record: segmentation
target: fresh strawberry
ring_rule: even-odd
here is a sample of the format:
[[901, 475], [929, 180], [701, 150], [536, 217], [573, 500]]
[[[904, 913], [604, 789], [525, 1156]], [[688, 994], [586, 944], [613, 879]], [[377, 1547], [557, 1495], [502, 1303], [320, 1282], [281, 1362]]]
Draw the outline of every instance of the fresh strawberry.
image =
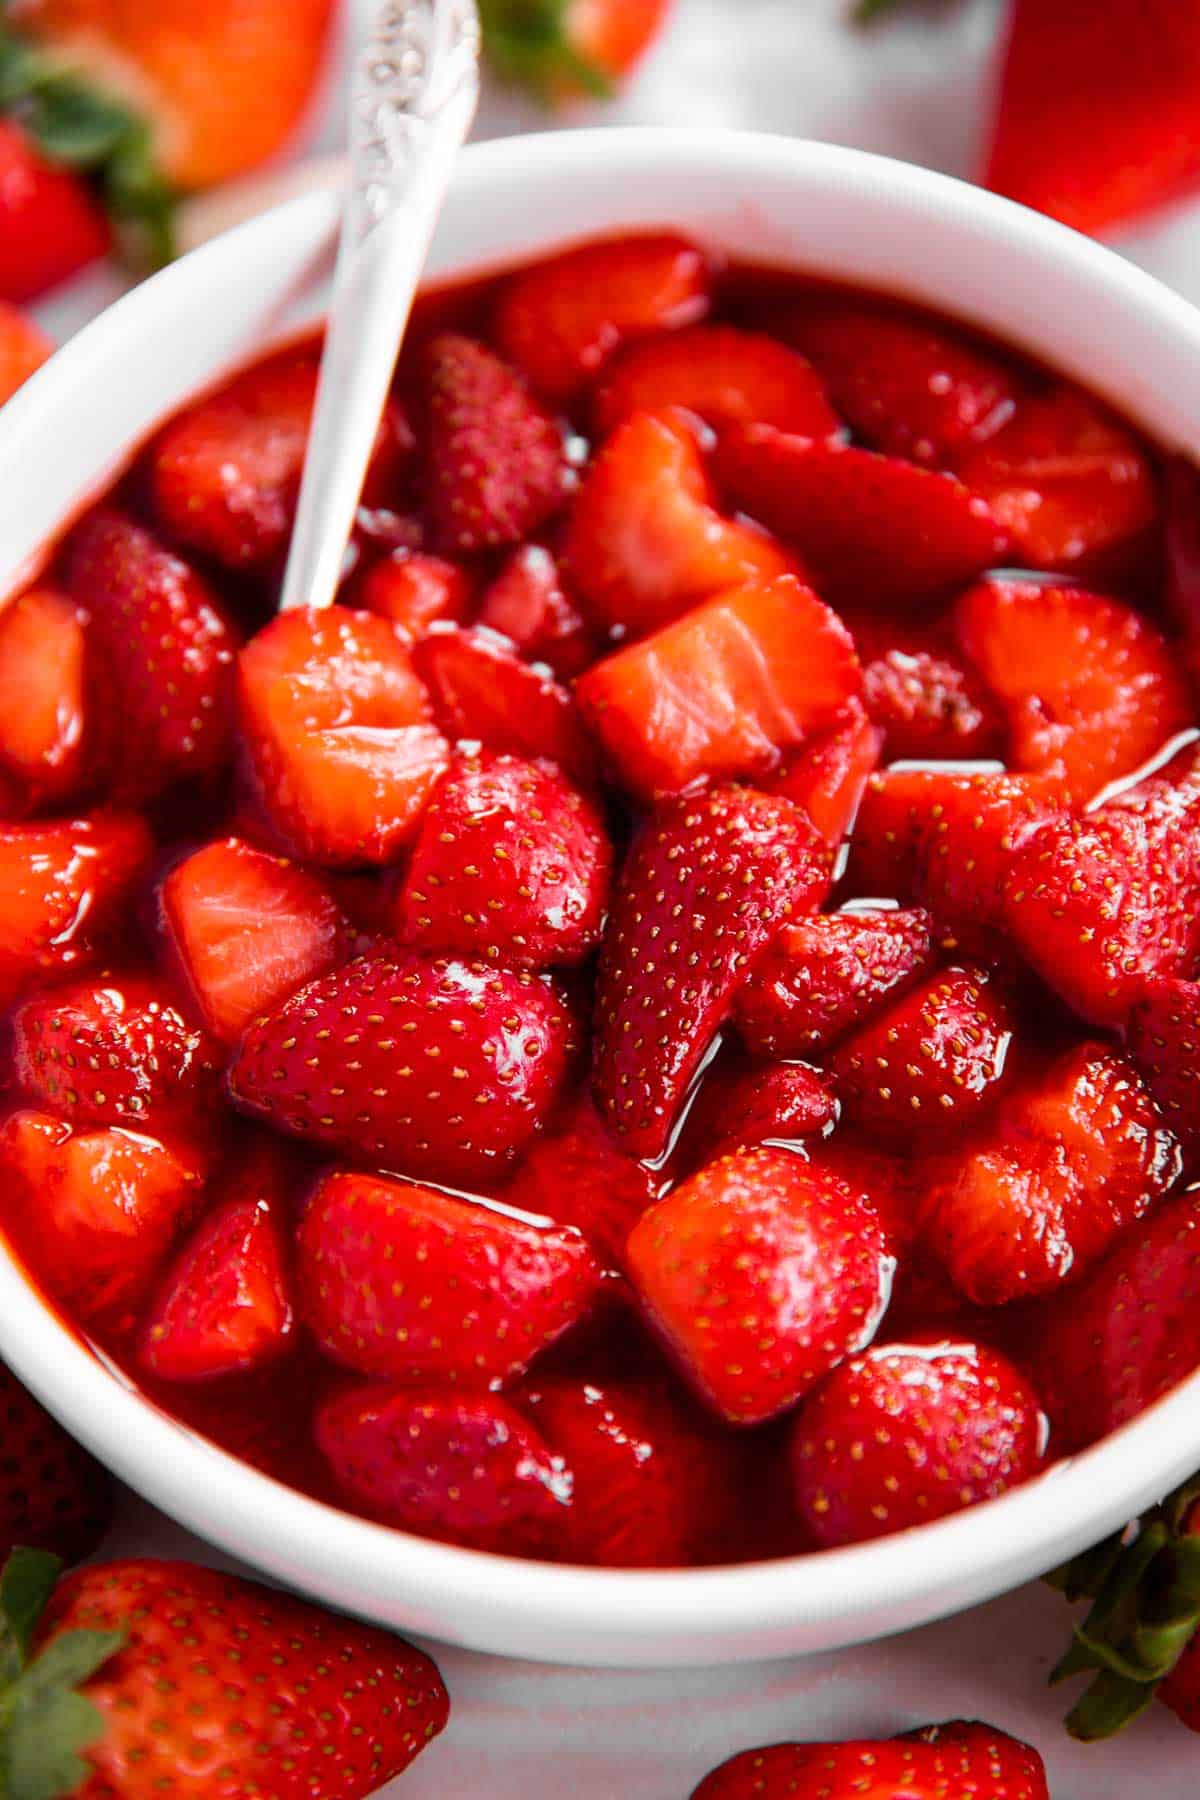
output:
[[622, 423], [596, 456], [571, 507], [564, 545], [565, 569], [572, 586], [599, 627], [637, 636], [670, 622], [698, 602], [741, 583], [773, 577], [797, 566], [770, 537], [749, 524], [725, 518], [718, 512], [700, 448], [686, 414], [671, 409], [663, 414], [636, 413]]
[[1003, 560], [1008, 535], [984, 500], [955, 478], [855, 447], [818, 444], [760, 425], [731, 431], [718, 449], [718, 477], [734, 503], [798, 549], [818, 590], [836, 606], [846, 602], [879, 610], [929, 604]]
[[1083, 1043], [1063, 1055], [1039, 1077], [1012, 1094], [972, 1140], [926, 1169], [920, 1217], [921, 1232], [962, 1293], [979, 1305], [993, 1305], [1052, 1289], [1096, 1260], [1116, 1237], [1174, 1185], [1182, 1166], [1178, 1145], [1131, 1061], [1099, 1043]]
[[1126, 1027], [1126, 1046], [1140, 1069], [1169, 1126], [1179, 1140], [1191, 1170], [1200, 1154], [1200, 982], [1161, 977], [1148, 980]]
[[698, 779], [768, 774], [788, 751], [838, 718], [860, 689], [861, 676], [852, 641], [841, 620], [793, 575], [728, 590], [587, 670], [575, 687], [580, 706], [627, 785], [644, 797], [677, 793], [694, 785]]
[[831, 848], [839, 847], [852, 828], [869, 777], [878, 764], [883, 746], [883, 732], [869, 719], [860, 700], [848, 700], [841, 721], [813, 737], [779, 772], [761, 781], [765, 790], [792, 801], [806, 813], [816, 829]]
[[1073, 587], [1054, 587], [1023, 581], [988, 581], [961, 597], [955, 609], [957, 631], [966, 653], [1007, 712], [1011, 762], [1020, 769], [1062, 768], [1073, 794], [1084, 801], [1112, 780], [1137, 768], [1191, 722], [1194, 708], [1177, 653], [1145, 615], [1122, 603]]
[[90, 614], [89, 640], [99, 659], [91, 687], [111, 771], [110, 788], [117, 798], [142, 801], [181, 777], [204, 776], [218, 769], [230, 754], [235, 635], [212, 591], [200, 575], [130, 517], [105, 505], [90, 514], [71, 536], [66, 561], [68, 591]]
[[63, 802], [81, 789], [86, 778], [85, 729], [87, 719], [85, 615], [65, 596], [49, 586], [32, 589], [8, 604], [0, 615], [0, 766], [17, 780], [34, 805]]
[[795, 911], [818, 906], [829, 884], [829, 854], [801, 813], [786, 802], [732, 787], [669, 803], [641, 828], [619, 880], [598, 973], [594, 1084], [601, 1110], [628, 1154], [654, 1158], [665, 1151], [686, 1093], [738, 991], [781, 922]]
[[766, 424], [795, 435], [821, 440], [837, 437], [842, 429], [809, 362], [773, 338], [724, 326], [700, 326], [640, 342], [618, 356], [608, 367], [593, 401], [593, 422], [598, 435], [607, 436], [628, 416], [640, 412], [660, 413], [673, 406], [689, 411], [717, 430], [733, 424]]
[[473, 586], [470, 576], [459, 566], [440, 557], [400, 548], [372, 565], [356, 592], [357, 605], [402, 627], [414, 639], [421, 637], [438, 620], [454, 624], [464, 623], [471, 609]]
[[974, 1725], [938, 1727], [890, 1740], [864, 1740], [839, 1743], [782, 1743], [742, 1752], [715, 1770], [692, 1792], [691, 1800], [829, 1800], [836, 1795], [859, 1800], [960, 1800], [1051, 1800], [1044, 1767], [1037, 1751], [989, 1727]]
[[254, 1018], [273, 1010], [300, 987], [337, 963], [348, 940], [347, 925], [331, 892], [311, 874], [235, 837], [207, 844], [174, 866], [160, 888], [160, 915], [170, 957], [183, 976], [208, 1029], [223, 1042], [234, 1043]]
[[739, 1149], [777, 1141], [791, 1142], [827, 1136], [837, 1121], [839, 1108], [836, 1094], [821, 1072], [802, 1063], [779, 1063], [753, 1067], [731, 1077], [710, 1076], [701, 1090], [688, 1123], [698, 1126], [696, 1161], [705, 1163]]
[[71, 1564], [95, 1552], [108, 1526], [114, 1496], [107, 1471], [73, 1440], [4, 1364], [0, 1364], [0, 1432], [4, 1448], [0, 1464], [0, 1565], [18, 1545], [49, 1551]]
[[588, 1092], [581, 1093], [551, 1133], [534, 1143], [501, 1196], [506, 1204], [579, 1231], [609, 1266], [620, 1268], [629, 1231], [658, 1195], [661, 1183], [651, 1170], [621, 1153], [600, 1117]]
[[931, 977], [871, 1019], [835, 1051], [829, 1063], [837, 1091], [849, 1117], [870, 1134], [885, 1139], [929, 1143], [929, 1135], [959, 1126], [992, 1103], [1006, 1075], [1013, 1048], [1013, 1014], [984, 970], [953, 968]]
[[595, 657], [598, 646], [575, 603], [565, 589], [556, 560], [548, 550], [538, 544], [528, 544], [514, 552], [485, 593], [479, 611], [479, 622], [509, 639], [528, 659], [547, 663], [559, 678], [568, 679], [582, 671]]
[[671, 0], [482, 0], [480, 11], [484, 51], [500, 73], [527, 86], [545, 100], [560, 101], [578, 96], [603, 97], [636, 66], [659, 33]]
[[415, 833], [432, 789], [448, 762], [448, 745], [431, 721], [431, 704], [402, 633], [383, 619], [334, 606], [322, 611], [297, 611], [276, 617], [241, 653], [237, 675], [238, 708], [247, 780], [273, 832], [300, 858], [327, 864], [388, 863]]
[[480, 964], [383, 949], [309, 982], [274, 1012], [252, 1023], [230, 1065], [226, 1081], [234, 1104], [278, 1129], [335, 1150], [444, 1180], [481, 1178], [505, 1167], [546, 1123], [576, 1047], [575, 1024], [557, 989], [536, 977]]
[[894, 1263], [887, 1252], [883, 1227], [872, 1201], [831, 1168], [782, 1148], [760, 1147], [721, 1158], [692, 1177], [643, 1216], [630, 1237], [626, 1261], [643, 1304], [691, 1384], [717, 1413], [737, 1425], [759, 1423], [789, 1408], [832, 1367], [870, 1341], [886, 1307]]
[[546, 522], [564, 500], [567, 471], [560, 428], [526, 390], [519, 376], [480, 343], [462, 336], [448, 334], [437, 339], [430, 349], [428, 474], [430, 511], [437, 540], [451, 554], [464, 554], [519, 543]]
[[819, 1054], [873, 1017], [885, 1005], [897, 999], [931, 968], [935, 955], [931, 917], [926, 911], [916, 909], [872, 912], [849, 912], [791, 919], [783, 927], [735, 1002], [734, 1018], [738, 1033], [754, 1055], [802, 1057]]
[[501, 352], [526, 373], [536, 390], [553, 403], [572, 399], [623, 342], [696, 323], [709, 312], [712, 277], [703, 251], [677, 235], [647, 235], [585, 244], [511, 274], [501, 290], [494, 317], [494, 332]]
[[34, 300], [102, 257], [110, 246], [111, 232], [103, 210], [86, 181], [68, 167], [49, 159], [23, 125], [11, 118], [0, 118], [0, 300], [19, 304]]
[[302, 1218], [297, 1243], [303, 1317], [318, 1343], [333, 1359], [365, 1374], [408, 1383], [434, 1381], [479, 1388], [523, 1372], [535, 1355], [585, 1315], [595, 1300], [601, 1269], [578, 1233], [540, 1227], [440, 1191], [362, 1174], [336, 1171], [320, 1179]]
[[864, 699], [869, 716], [885, 735], [884, 754], [887, 760], [980, 760], [1002, 754], [1006, 745], [1005, 722], [998, 703], [956, 643], [951, 632], [942, 628], [864, 617], [848, 620], [864, 670]]
[[52, 354], [53, 344], [49, 338], [14, 306], [0, 300], [0, 405], [10, 398], [21, 386]]

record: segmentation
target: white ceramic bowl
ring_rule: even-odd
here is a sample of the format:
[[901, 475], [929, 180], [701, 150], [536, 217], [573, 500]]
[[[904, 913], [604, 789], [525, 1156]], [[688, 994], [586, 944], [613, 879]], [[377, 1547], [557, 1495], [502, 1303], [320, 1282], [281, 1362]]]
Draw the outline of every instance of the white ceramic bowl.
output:
[[[302, 1497], [226, 1455], [153, 1408], [69, 1332], [0, 1249], [0, 1352], [67, 1426], [132, 1486], [211, 1541], [297, 1588], [377, 1620], [492, 1652], [583, 1663], [710, 1663], [826, 1649], [899, 1630], [972, 1604], [1038, 1574], [1116, 1527], [1200, 1465], [1200, 1374], [1102, 1445], [1005, 1497], [948, 1520], [858, 1548], [735, 1568], [681, 1572], [616, 1572], [546, 1566], [471, 1553], [384, 1529]], [[474, 147], [463, 160], [433, 254], [433, 275], [500, 266], [588, 234], [670, 224], [739, 255], [884, 287], [981, 325], [1096, 388], [1163, 443], [1200, 453], [1200, 313], [1109, 251], [1009, 203], [940, 176], [876, 157], [805, 142], [714, 132], [623, 131], [524, 138]], [[325, 193], [291, 203], [203, 248], [129, 295], [69, 344], [4, 411], [0, 423], [0, 594], [11, 592], [46, 540], [163, 415], [279, 324], [295, 300], [313, 310], [313, 278], [327, 263], [336, 202]]]

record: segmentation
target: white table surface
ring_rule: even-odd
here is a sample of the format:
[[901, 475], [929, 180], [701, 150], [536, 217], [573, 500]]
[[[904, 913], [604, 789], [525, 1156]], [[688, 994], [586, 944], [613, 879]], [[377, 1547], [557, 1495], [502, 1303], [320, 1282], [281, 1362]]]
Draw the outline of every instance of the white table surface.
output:
[[[704, 1771], [738, 1749], [783, 1738], [888, 1734], [925, 1721], [981, 1716], [1034, 1742], [1046, 1757], [1054, 1800], [1188, 1800], [1200, 1792], [1200, 1742], [1158, 1708], [1114, 1744], [1086, 1749], [1072, 1744], [1060, 1727], [1063, 1697], [1046, 1690], [1045, 1676], [1063, 1645], [1070, 1618], [1060, 1596], [1035, 1584], [962, 1616], [889, 1641], [829, 1656], [705, 1671], [587, 1671], [517, 1663], [431, 1645], [453, 1697], [449, 1731], [385, 1794], [406, 1800], [537, 1800], [563, 1786], [577, 1800], [684, 1800]], [[628, 93], [607, 108], [584, 108], [571, 122], [714, 124], [772, 130], [852, 144], [967, 175], [972, 168], [998, 14], [994, 0], [966, 0], [956, 8], [936, 4], [863, 36], [844, 29], [844, 0], [679, 0], [667, 36]], [[1200, 302], [1200, 204], [1122, 238], [1118, 247]], [[107, 1550], [218, 1559], [214, 1552], [129, 1495]], [[95, 274], [42, 310], [47, 323], [62, 335], [89, 317], [118, 290], [114, 276]], [[546, 127], [542, 114], [512, 95], [493, 93], [484, 101], [479, 136]], [[369, 17], [375, 0], [354, 0], [352, 13]], [[324, 142], [337, 142], [335, 103]]]

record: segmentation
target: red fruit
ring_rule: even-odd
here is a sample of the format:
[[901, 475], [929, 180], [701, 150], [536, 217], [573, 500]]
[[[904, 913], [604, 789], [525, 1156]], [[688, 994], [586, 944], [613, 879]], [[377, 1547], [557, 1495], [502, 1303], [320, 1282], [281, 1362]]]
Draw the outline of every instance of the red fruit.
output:
[[564, 497], [567, 472], [561, 433], [553, 419], [531, 398], [518, 376], [480, 343], [462, 336], [447, 334], [436, 339], [430, 349], [428, 474], [430, 514], [438, 541], [450, 554], [464, 554], [519, 543], [539, 528], [557, 510]]
[[939, 627], [925, 628], [863, 617], [850, 623], [864, 672], [864, 699], [869, 716], [885, 735], [886, 760], [912, 759], [917, 761], [982, 759], [1002, 754], [1006, 745], [1005, 721], [995, 698], [954, 641], [953, 634]]
[[1173, 1186], [1182, 1166], [1178, 1146], [1131, 1061], [1099, 1043], [1083, 1043], [1059, 1058], [1038, 1081], [1012, 1094], [973, 1140], [926, 1171], [919, 1223], [925, 1239], [966, 1298], [984, 1306], [1052, 1289], [1093, 1262], [1119, 1234]]
[[0, 300], [19, 303], [34, 300], [103, 256], [110, 246], [110, 231], [105, 214], [87, 182], [78, 173], [44, 156], [31, 134], [11, 118], [0, 119]]
[[322, 1349], [334, 1359], [365, 1374], [408, 1383], [434, 1381], [483, 1387], [515, 1375], [589, 1310], [596, 1296], [601, 1269], [577, 1233], [538, 1227], [440, 1191], [347, 1171], [323, 1176], [307, 1205], [297, 1239], [303, 1317]]
[[691, 1800], [831, 1800], [831, 1796], [853, 1796], [855, 1800], [998, 1800], [1051, 1800], [1044, 1768], [1038, 1752], [988, 1726], [955, 1724], [887, 1741], [859, 1741], [836, 1744], [778, 1744], [744, 1752], [717, 1768], [694, 1790]]
[[699, 1127], [697, 1161], [708, 1162], [738, 1149], [776, 1141], [791, 1142], [828, 1135], [837, 1121], [839, 1108], [835, 1092], [819, 1071], [801, 1063], [781, 1063], [748, 1069], [730, 1079], [710, 1078], [701, 1090], [694, 1109]]
[[512, 1161], [550, 1115], [576, 1047], [574, 1022], [556, 988], [534, 976], [478, 964], [383, 948], [313, 981], [249, 1028], [228, 1069], [227, 1086], [234, 1105], [285, 1132], [331, 1149], [446, 1181], [480, 1179]]
[[792, 1476], [797, 1507], [813, 1539], [824, 1548], [857, 1543], [926, 1523], [998, 1495], [1032, 1476], [1041, 1465], [1046, 1435], [1045, 1420], [1030, 1384], [1006, 1358], [979, 1344], [942, 1340], [930, 1333], [913, 1342], [877, 1345], [833, 1371], [799, 1409], [791, 1441]]
[[686, 1093], [735, 997], [780, 923], [795, 911], [818, 906], [829, 883], [829, 855], [801, 814], [787, 803], [733, 787], [669, 803], [640, 829], [619, 881], [599, 965], [594, 1053], [594, 1087], [601, 1111], [628, 1154], [653, 1158], [665, 1151]]
[[835, 605], [848, 603], [879, 610], [930, 603], [1003, 560], [1008, 535], [983, 500], [957, 479], [858, 448], [818, 444], [761, 425], [731, 432], [718, 449], [718, 475], [731, 500], [799, 550], [818, 590]]
[[306, 982], [327, 971], [340, 959], [349, 933], [333, 894], [307, 871], [237, 839], [230, 838], [205, 846], [174, 866], [160, 889], [160, 915], [168, 947], [209, 1030], [223, 1042], [234, 1043], [252, 1019], [273, 1010]]
[[0, 1464], [0, 1565], [17, 1546], [50, 1551], [70, 1564], [95, 1552], [111, 1518], [113, 1495], [108, 1472], [74, 1441], [6, 1367], [0, 1363], [0, 1432], [4, 1448]]
[[402, 627], [414, 639], [423, 636], [434, 622], [464, 623], [470, 611], [473, 594], [472, 581], [464, 569], [440, 557], [402, 549], [374, 563], [359, 586], [356, 596], [359, 606]]
[[982, 583], [961, 598], [956, 607], [956, 627], [965, 651], [1007, 712], [1011, 762], [1020, 768], [1063, 770], [1073, 794], [1085, 800], [1114, 779], [1137, 768], [1192, 721], [1194, 708], [1177, 653], [1145, 615], [1122, 603], [1083, 590], [1016, 581]]
[[86, 667], [85, 616], [69, 599], [50, 587], [39, 587], [10, 602], [0, 615], [0, 767], [17, 779], [35, 804], [60, 803], [79, 790], [85, 781]]
[[539, 0], [486, 0], [481, 16], [485, 52], [500, 72], [533, 88], [545, 101], [604, 95], [639, 61], [654, 40], [667, 14], [668, 0]]
[[514, 552], [485, 593], [479, 611], [479, 622], [507, 638], [527, 659], [547, 663], [557, 676], [565, 680], [581, 672], [594, 658], [598, 647], [575, 603], [563, 587], [554, 555], [540, 545], [528, 544]]
[[396, 904], [395, 921], [397, 937], [421, 950], [452, 951], [531, 968], [580, 962], [599, 941], [608, 899], [613, 854], [598, 810], [557, 772], [515, 757], [486, 752], [456, 757], [429, 803]]
[[672, 410], [662, 414], [637, 413], [622, 423], [593, 460], [572, 506], [564, 542], [565, 567], [574, 592], [580, 596], [599, 627], [635, 636], [657, 629], [715, 593], [754, 580], [767, 580], [796, 567], [773, 540], [748, 524], [724, 518], [718, 511], [700, 447], [685, 414]]
[[929, 913], [916, 909], [859, 913], [851, 912], [794, 919], [785, 924], [736, 1001], [734, 1015], [738, 1032], [750, 1050], [760, 1056], [803, 1057], [823, 1052], [895, 999], [931, 968], [935, 956], [932, 923]]
[[861, 702], [853, 699], [846, 705], [844, 722], [835, 724], [809, 741], [779, 773], [763, 780], [765, 790], [791, 800], [805, 812], [830, 848], [838, 847], [852, 828], [869, 776], [880, 760], [884, 734], [868, 718]]
[[627, 785], [643, 796], [678, 793], [700, 779], [768, 773], [786, 752], [838, 718], [860, 689], [861, 677], [851, 638], [838, 617], [792, 575], [727, 591], [586, 671], [575, 687], [580, 706]]
[[1138, 1066], [1166, 1120], [1180, 1142], [1189, 1166], [1200, 1153], [1200, 984], [1193, 981], [1159, 977], [1147, 982], [1126, 1027], [1126, 1046]]
[[588, 243], [516, 272], [505, 281], [494, 316], [494, 331], [501, 353], [524, 370], [536, 389], [552, 402], [567, 401], [591, 380], [621, 342], [694, 323], [705, 317], [710, 305], [710, 273], [704, 253], [681, 237], [663, 234]]
[[721, 326], [700, 326], [645, 341], [628, 349], [610, 363], [593, 399], [593, 419], [597, 435], [606, 436], [624, 419], [638, 412], [660, 413], [669, 408], [680, 407], [717, 429], [730, 425], [762, 423], [805, 438], [828, 439], [839, 435], [841, 427], [810, 364], [772, 337]]
[[870, 1020], [836, 1050], [829, 1064], [837, 1091], [848, 1115], [870, 1135], [928, 1144], [928, 1136], [962, 1124], [991, 1103], [1004, 1078], [1013, 1047], [1014, 1016], [984, 970], [950, 969], [929, 979]]
[[692, 1385], [714, 1410], [734, 1424], [757, 1424], [787, 1409], [834, 1365], [870, 1341], [886, 1307], [894, 1267], [873, 1202], [831, 1168], [781, 1148], [763, 1147], [720, 1158], [645, 1213], [629, 1238], [628, 1267], [645, 1308]]
[[322, 611], [298, 611], [278, 616], [241, 652], [237, 677], [238, 707], [246, 770], [255, 798], [275, 832], [299, 858], [334, 865], [390, 862], [415, 832], [434, 785], [446, 766], [449, 746], [431, 721], [430, 701], [402, 633], [383, 619], [335, 606]]
[[1164, 471], [1165, 537], [1165, 596], [1167, 607], [1188, 647], [1191, 671], [1195, 680], [1197, 669], [1197, 650], [1200, 645], [1200, 469], [1182, 454], [1166, 458]]
[[586, 1090], [575, 1101], [555, 1131], [534, 1143], [501, 1196], [506, 1204], [579, 1231], [609, 1266], [621, 1267], [626, 1240], [635, 1222], [658, 1196], [660, 1181], [650, 1169], [620, 1153]]

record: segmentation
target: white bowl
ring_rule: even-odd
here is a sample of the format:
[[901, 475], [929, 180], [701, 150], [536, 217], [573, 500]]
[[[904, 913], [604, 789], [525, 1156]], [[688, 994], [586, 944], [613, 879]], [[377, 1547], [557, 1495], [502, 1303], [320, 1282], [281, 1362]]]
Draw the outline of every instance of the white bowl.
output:
[[[998, 1500], [939, 1523], [863, 1546], [782, 1561], [702, 1571], [620, 1572], [549, 1566], [467, 1552], [376, 1526], [292, 1492], [213, 1447], [144, 1400], [65, 1328], [0, 1248], [0, 1353], [70, 1429], [132, 1486], [206, 1538], [278, 1578], [340, 1607], [410, 1630], [496, 1653], [582, 1663], [699, 1664], [826, 1650], [912, 1626], [980, 1601], [1043, 1571], [1109, 1532], [1200, 1466], [1200, 1374], [1100, 1446]], [[433, 275], [500, 266], [585, 235], [670, 224], [743, 257], [883, 287], [976, 323], [1091, 385], [1164, 444], [1200, 454], [1200, 313], [1111, 252], [1008, 202], [929, 172], [864, 154], [805, 142], [716, 132], [612, 131], [530, 137], [476, 146], [464, 157], [432, 257]], [[207, 245], [124, 298], [55, 357], [4, 410], [0, 424], [0, 595], [13, 590], [47, 540], [161, 417], [282, 321], [327, 261], [336, 201], [326, 192], [293, 202]]]

